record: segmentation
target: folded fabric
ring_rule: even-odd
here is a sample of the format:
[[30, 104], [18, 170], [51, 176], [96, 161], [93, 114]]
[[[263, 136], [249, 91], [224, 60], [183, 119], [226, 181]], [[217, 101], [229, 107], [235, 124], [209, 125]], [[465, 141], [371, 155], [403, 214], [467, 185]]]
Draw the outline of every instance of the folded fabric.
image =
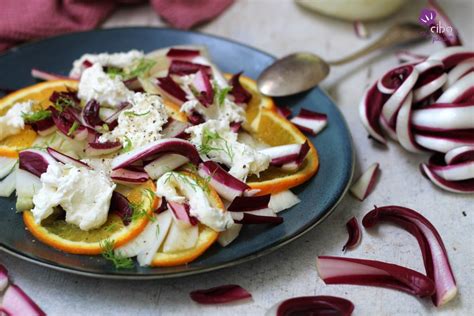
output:
[[[142, 0], [102, 0], [98, 1], [90, 0], [2, 0], [0, 10], [0, 51], [25, 41], [69, 32], [93, 29], [105, 19], [118, 7], [123, 4], [135, 4], [146, 1]], [[173, 27], [187, 29], [198, 24], [212, 19], [221, 13], [232, 4], [234, 0], [149, 0], [155, 11]]]

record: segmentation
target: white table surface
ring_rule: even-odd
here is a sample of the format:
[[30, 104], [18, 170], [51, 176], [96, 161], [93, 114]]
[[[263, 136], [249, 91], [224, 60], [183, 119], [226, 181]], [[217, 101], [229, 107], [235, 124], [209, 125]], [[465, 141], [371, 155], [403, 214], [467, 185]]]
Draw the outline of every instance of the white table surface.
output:
[[[438, 190], [419, 174], [418, 165], [428, 157], [410, 154], [392, 142], [386, 151], [372, 145], [358, 118], [357, 107], [365, 87], [397, 62], [392, 54], [385, 54], [345, 66], [335, 68], [330, 77], [322, 85], [337, 102], [351, 129], [357, 153], [356, 175], [374, 162], [381, 163], [382, 175], [374, 193], [362, 203], [347, 195], [334, 213], [323, 223], [298, 240], [263, 258], [232, 268], [182, 279], [159, 281], [115, 281], [76, 276], [47, 269], [1, 253], [0, 262], [6, 265], [15, 281], [50, 315], [186, 315], [261, 315], [272, 305], [282, 299], [305, 295], [335, 295], [350, 299], [355, 305], [354, 315], [466, 315], [474, 312], [474, 241], [472, 232], [474, 228], [474, 197], [451, 194]], [[345, 223], [352, 216], [362, 217], [374, 205], [397, 204], [417, 209], [437, 227], [444, 240], [459, 287], [459, 294], [452, 302], [437, 310], [428, 299], [419, 299], [397, 291], [379, 288], [337, 285], [325, 285], [318, 277], [315, 264], [317, 255], [342, 255], [341, 248], [347, 237]], [[351, 24], [334, 20], [303, 10], [291, 1], [277, 0], [239, 0], [220, 17], [197, 29], [205, 33], [220, 35], [251, 45], [279, 56], [296, 51], [311, 51], [328, 58], [338, 57], [370, 42], [355, 36]], [[424, 272], [421, 255], [416, 240], [404, 231], [393, 226], [385, 225], [375, 233], [364, 232], [362, 244], [346, 256], [382, 260], [403, 265]], [[199, 306], [189, 299], [189, 291], [230, 283], [238, 284], [252, 292], [253, 300], [238, 304], [214, 306]], [[473, 22], [474, 4], [472, 0], [441, 1], [457, 25], [467, 46], [474, 48], [474, 26]], [[103, 27], [145, 25], [161, 26], [165, 24], [146, 5], [117, 11]], [[369, 24], [371, 39], [395, 21], [415, 20], [424, 1], [410, 1], [409, 5], [394, 17], [378, 23]], [[441, 43], [427, 43], [412, 48], [415, 52], [428, 53], [441, 49]]]

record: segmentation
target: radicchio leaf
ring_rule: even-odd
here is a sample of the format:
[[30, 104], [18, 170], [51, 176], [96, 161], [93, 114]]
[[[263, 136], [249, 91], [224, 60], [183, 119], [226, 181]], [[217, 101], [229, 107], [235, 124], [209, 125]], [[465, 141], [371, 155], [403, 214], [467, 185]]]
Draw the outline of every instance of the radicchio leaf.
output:
[[253, 95], [249, 92], [241, 85], [240, 80], [240, 76], [241, 76], [243, 72], [239, 72], [239, 73], [233, 75], [230, 81], [230, 85], [232, 86], [232, 90], [230, 91], [230, 95], [234, 96], [234, 101], [237, 103], [241, 103], [245, 104], [249, 103]]
[[433, 302], [437, 306], [443, 305], [455, 297], [457, 292], [456, 282], [449, 261], [447, 252], [441, 237], [435, 227], [423, 216], [414, 210], [404, 207], [392, 205], [392, 206], [377, 207], [364, 216], [363, 223], [364, 227], [368, 228], [373, 227], [382, 222], [386, 221], [395, 223], [405, 229], [416, 238], [421, 249], [426, 272], [429, 278], [434, 281], [436, 291], [432, 297]]
[[252, 295], [246, 290], [240, 286], [233, 284], [228, 285], [224, 285], [207, 289], [197, 290], [190, 293], [190, 296], [192, 300], [200, 304], [218, 304], [231, 302], [244, 299], [252, 298]]
[[120, 193], [116, 191], [114, 191], [112, 195], [111, 200], [109, 212], [115, 214], [121, 218], [124, 225], [127, 226], [130, 224], [132, 217], [133, 212], [131, 207], [130, 206], [129, 202], [125, 196]]

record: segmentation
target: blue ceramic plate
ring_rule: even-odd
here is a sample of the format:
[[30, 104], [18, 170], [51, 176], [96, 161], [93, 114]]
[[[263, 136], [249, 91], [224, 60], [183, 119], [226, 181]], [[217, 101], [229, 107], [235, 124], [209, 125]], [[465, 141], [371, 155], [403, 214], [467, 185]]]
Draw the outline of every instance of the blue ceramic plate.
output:
[[[237, 240], [224, 249], [216, 244], [197, 260], [187, 265], [167, 268], [143, 268], [138, 266], [131, 270], [117, 270], [108, 262], [99, 256], [82, 256], [66, 254], [49, 247], [34, 239], [24, 228], [21, 215], [14, 212], [15, 197], [0, 198], [1, 219], [0, 224], [0, 249], [28, 261], [62, 271], [97, 277], [140, 279], [166, 278], [190, 275], [232, 266], [265, 255], [296, 239], [321, 222], [335, 207], [346, 192], [352, 176], [353, 168], [353, 150], [349, 130], [340, 112], [328, 96], [321, 89], [317, 88], [296, 97], [275, 100], [279, 104], [290, 105], [295, 113], [303, 106], [328, 115], [329, 121], [328, 127], [317, 136], [310, 139], [318, 149], [320, 164], [319, 171], [315, 177], [295, 190], [302, 202], [291, 209], [281, 212], [285, 222], [277, 226], [263, 226], [251, 225], [244, 228]], [[225, 39], [198, 33], [158, 28], [122, 28], [78, 33], [57, 37], [17, 47], [0, 56], [0, 88], [16, 89], [35, 83], [30, 74], [31, 67], [67, 75], [73, 60], [85, 53], [127, 51], [131, 49], [138, 49], [146, 52], [167, 46], [188, 44], [207, 46], [214, 62], [225, 72], [233, 73], [243, 70], [245, 75], [256, 78], [261, 71], [275, 59], [273, 56], [248, 46]]]

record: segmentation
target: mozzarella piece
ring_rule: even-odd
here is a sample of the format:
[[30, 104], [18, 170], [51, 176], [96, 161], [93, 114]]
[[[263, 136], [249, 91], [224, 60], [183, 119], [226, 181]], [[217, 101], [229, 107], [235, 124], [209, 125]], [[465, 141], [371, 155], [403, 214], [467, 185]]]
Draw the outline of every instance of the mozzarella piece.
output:
[[33, 197], [33, 201], [34, 207], [32, 211], [35, 220], [38, 224], [53, 213], [53, 208], [60, 205], [66, 213], [66, 222], [76, 225], [82, 230], [89, 230], [100, 227], [106, 222], [110, 205], [112, 194], [116, 186], [104, 173], [83, 167], [76, 167], [71, 165], [58, 163], [51, 163], [46, 172], [42, 174], [40, 179], [42, 184], [41, 189]]
[[155, 141], [161, 139], [161, 132], [168, 119], [168, 114], [160, 96], [144, 93], [134, 93], [128, 100], [133, 106], [129, 109], [124, 110], [119, 114], [118, 121], [118, 126], [111, 131], [106, 133], [99, 137], [99, 142], [114, 141], [118, 140], [124, 144], [130, 141], [133, 148], [139, 147]]
[[78, 88], [78, 96], [82, 101], [87, 102], [94, 99], [104, 106], [117, 107], [134, 95], [134, 92], [130, 91], [125, 85], [119, 75], [112, 78], [104, 72], [102, 66], [97, 63], [85, 70], [81, 76]]
[[32, 109], [33, 101], [30, 100], [28, 101], [14, 104], [6, 113], [6, 114], [0, 117], [0, 140], [2, 140], [9, 136], [17, 134], [25, 128], [25, 123], [21, 113], [29, 113]]
[[70, 72], [70, 76], [74, 78], [79, 78], [85, 69], [84, 62], [87, 61], [93, 64], [99, 64], [102, 66], [109, 66], [121, 68], [125, 68], [129, 66], [135, 62], [135, 61], [144, 57], [144, 52], [136, 50], [132, 50], [128, 52], [113, 53], [111, 54], [107, 53], [93, 54], [85, 54], [78, 59], [73, 62], [73, 67]]
[[168, 172], [159, 178], [156, 185], [157, 189], [156, 192], [158, 196], [165, 197], [167, 201], [171, 201], [181, 203], [188, 201], [190, 208], [190, 215], [195, 217], [203, 224], [217, 231], [224, 231], [234, 223], [231, 216], [228, 212], [224, 212], [224, 210], [212, 205], [207, 194], [191, 177], [173, 172]]
[[[246, 144], [237, 141], [238, 134], [230, 130], [228, 122], [216, 120], [210, 120], [202, 124], [190, 127], [185, 131], [190, 134], [190, 141], [199, 149], [204, 159], [208, 158], [216, 162], [224, 164], [230, 168], [229, 173], [235, 177], [245, 181], [249, 174], [258, 174], [268, 168], [271, 158], [267, 155], [263, 154]], [[216, 149], [206, 151], [206, 147], [211, 147]]]

